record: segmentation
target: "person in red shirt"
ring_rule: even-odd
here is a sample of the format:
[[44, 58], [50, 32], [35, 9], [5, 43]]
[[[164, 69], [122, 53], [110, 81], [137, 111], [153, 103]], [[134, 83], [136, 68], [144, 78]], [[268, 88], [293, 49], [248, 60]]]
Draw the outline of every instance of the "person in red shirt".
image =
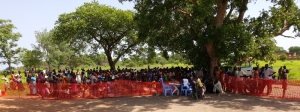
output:
[[259, 75], [258, 67], [256, 67], [255, 66], [254, 71], [253, 80], [254, 78], [252, 86], [254, 90], [254, 94], [258, 95], [259, 91], [259, 87], [258, 89], [259, 85], [258, 87], [259, 83], [258, 81]]

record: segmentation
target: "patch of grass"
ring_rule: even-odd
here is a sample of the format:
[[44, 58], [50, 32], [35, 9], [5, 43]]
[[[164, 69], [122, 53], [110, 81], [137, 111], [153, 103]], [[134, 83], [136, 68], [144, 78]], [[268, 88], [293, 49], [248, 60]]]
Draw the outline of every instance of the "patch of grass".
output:
[[[286, 66], [287, 68], [288, 70], [289, 68], [290, 72], [288, 75], [289, 79], [292, 80], [300, 80], [300, 60], [289, 60], [283, 61], [277, 60], [273, 65], [269, 65], [272, 66], [275, 71], [278, 72], [279, 68], [282, 66]], [[261, 67], [262, 67], [266, 64], [270, 64], [267, 62], [263, 61], [259, 61], [260, 68]], [[275, 74], [278, 75], [278, 73]]]

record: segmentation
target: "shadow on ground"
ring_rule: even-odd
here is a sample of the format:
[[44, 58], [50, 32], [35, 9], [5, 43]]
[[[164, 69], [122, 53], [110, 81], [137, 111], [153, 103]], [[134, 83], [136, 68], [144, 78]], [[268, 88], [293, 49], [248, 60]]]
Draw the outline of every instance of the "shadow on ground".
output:
[[164, 96], [132, 97], [109, 98], [99, 99], [88, 99], [66, 100], [43, 100], [23, 99], [25, 98], [18, 99], [4, 98], [0, 98], [0, 104], [1, 112], [8, 111], [12, 111], [16, 112], [21, 111], [36, 111], [34, 112], [43, 111], [61, 111], [65, 112], [82, 111], [90, 111], [113, 112], [131, 112], [135, 111], [139, 112], [148, 111], [189, 111], [189, 112], [193, 111], [200, 112], [201, 110], [206, 111], [215, 110], [213, 111], [221, 110], [222, 112], [231, 110], [238, 111], [257, 111], [257, 109], [262, 108], [268, 111], [299, 111], [300, 107], [300, 101], [286, 100], [256, 97], [243, 95], [227, 94], [221, 96], [217, 96], [214, 94], [208, 94], [206, 98], [202, 100], [195, 100], [191, 97], [179, 96], [170, 96], [164, 97]]

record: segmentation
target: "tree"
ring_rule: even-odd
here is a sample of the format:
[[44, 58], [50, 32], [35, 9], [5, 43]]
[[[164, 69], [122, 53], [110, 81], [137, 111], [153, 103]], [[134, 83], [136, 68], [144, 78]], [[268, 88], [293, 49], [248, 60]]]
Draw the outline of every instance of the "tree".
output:
[[289, 49], [289, 53], [297, 53], [295, 54], [300, 55], [300, 47], [298, 46], [291, 46]]
[[115, 66], [119, 59], [126, 54], [131, 52], [135, 50], [135, 46], [139, 43], [135, 34], [136, 34], [135, 24], [133, 20], [134, 12], [129, 10], [122, 10], [118, 9], [108, 6], [102, 5], [95, 1], [91, 3], [87, 3], [77, 8], [75, 12], [61, 14], [56, 22], [55, 31], [55, 36], [57, 41], [69, 41], [73, 45], [81, 42], [89, 47], [81, 47], [84, 49], [90, 48], [92, 50], [97, 54], [102, 47], [106, 56], [109, 64], [112, 70], [115, 70]]
[[50, 58], [51, 56], [51, 54], [53, 54], [55, 50], [51, 41], [51, 33], [45, 29], [42, 31], [36, 31], [35, 34], [37, 45], [32, 45], [32, 46], [35, 50], [39, 50], [39, 51], [43, 52], [43, 55], [44, 53], [43, 59], [46, 63], [49, 71], [51, 70], [51, 63], [55, 60], [51, 60], [54, 58]]
[[69, 65], [69, 68], [74, 69], [82, 65], [86, 65], [90, 66], [95, 64], [94, 63], [92, 59], [87, 56], [89, 55], [83, 54], [85, 55], [80, 55], [76, 56], [76, 55], [71, 56], [67, 63], [65, 63]]
[[162, 67], [169, 62], [163, 57], [159, 57], [158, 56], [157, 61], [161, 66], [162, 64]]
[[26, 50], [20, 54], [20, 60], [24, 67], [27, 68], [35, 68], [39, 66], [43, 63], [43, 53], [41, 51], [37, 50]]
[[276, 52], [278, 54], [284, 54], [288, 52], [282, 47], [277, 47]]
[[245, 17], [245, 13], [248, 9], [247, 5], [256, 0], [193, 0], [189, 1], [175, 0], [119, 0], [120, 2], [125, 1], [134, 1], [136, 10], [137, 10], [136, 18], [139, 30], [139, 38], [149, 39], [148, 44], [151, 46], [158, 46], [162, 50], [167, 50], [177, 52], [186, 55], [195, 66], [199, 63], [209, 64], [210, 74], [212, 75], [214, 66], [220, 65], [221, 60], [229, 57], [236, 62], [240, 62], [245, 61], [248, 57], [261, 58], [268, 57], [268, 55], [273, 55], [274, 51], [273, 47], [275, 44], [272, 38], [278, 36], [291, 37], [282, 34], [294, 25], [294, 31], [298, 31], [300, 21], [299, 20], [300, 13], [299, 9], [293, 0], [270, 0], [274, 5], [268, 10], [262, 10], [259, 17]]
[[66, 64], [68, 64], [71, 59], [71, 56], [75, 54], [75, 53], [70, 46], [68, 42], [65, 41], [61, 42], [54, 42], [53, 39], [53, 30], [49, 31], [46, 29], [42, 30], [44, 31], [37, 31], [35, 32], [35, 36], [37, 41], [37, 45], [32, 45], [35, 50], [39, 50], [40, 51], [44, 54], [43, 57], [43, 61], [45, 61], [50, 72], [51, 68], [56, 67], [59, 69], [61, 65]]
[[103, 53], [99, 53], [95, 54], [89, 54], [89, 57], [93, 60], [91, 61], [95, 62], [96, 65], [104, 66], [108, 64], [107, 58], [105, 54]]
[[19, 33], [15, 33], [14, 34], [13, 29], [17, 29], [16, 28], [11, 22], [11, 20], [6, 20], [0, 19], [0, 58], [3, 58], [4, 60], [0, 62], [0, 63], [5, 64], [7, 64], [10, 71], [12, 71], [12, 64], [17, 64], [19, 61], [17, 56], [22, 50], [20, 47], [16, 47], [18, 46], [16, 42], [18, 41], [21, 36], [21, 34]]
[[285, 54], [281, 54], [279, 58], [281, 61], [285, 61], [287, 59], [287, 55]]

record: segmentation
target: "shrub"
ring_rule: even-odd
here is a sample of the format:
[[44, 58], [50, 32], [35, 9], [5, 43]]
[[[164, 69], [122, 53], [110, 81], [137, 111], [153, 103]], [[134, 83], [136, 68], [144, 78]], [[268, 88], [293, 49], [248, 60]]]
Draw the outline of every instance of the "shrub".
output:
[[282, 61], [285, 61], [287, 59], [287, 55], [285, 54], [281, 54], [283, 55], [280, 55], [279, 59]]

